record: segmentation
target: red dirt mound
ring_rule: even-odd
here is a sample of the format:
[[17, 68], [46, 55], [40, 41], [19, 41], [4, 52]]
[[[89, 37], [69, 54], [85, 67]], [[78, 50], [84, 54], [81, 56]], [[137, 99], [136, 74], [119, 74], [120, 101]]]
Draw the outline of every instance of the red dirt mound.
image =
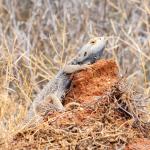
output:
[[112, 87], [119, 79], [118, 69], [116, 64], [115, 61], [111, 60], [100, 60], [95, 63], [96, 64], [91, 65], [89, 69], [78, 72], [73, 75], [73, 79], [72, 83], [71, 88], [65, 99], [65, 104], [66, 108], [70, 107], [70, 111], [71, 110], [75, 107], [81, 106], [77, 109], [79, 110], [72, 114], [67, 114], [67, 113], [62, 117], [58, 117], [57, 120], [57, 124], [62, 127], [62, 126], [66, 125], [66, 122], [74, 122], [75, 124], [82, 125], [91, 115], [96, 118], [96, 114], [92, 112], [94, 108], [90, 108], [88, 107], [97, 102], [97, 100], [101, 99], [101, 104], [104, 106], [108, 104], [110, 102], [107, 102], [105, 98], [102, 97], [107, 93], [107, 92], [111, 90]]
[[[107, 102], [106, 99], [102, 98], [106, 93], [108, 90], [109, 92], [111, 88], [119, 79], [118, 69], [115, 62], [112, 60], [100, 60], [95, 63], [91, 65], [88, 69], [84, 70], [83, 70], [72, 75], [72, 83], [71, 88], [66, 96], [65, 100], [64, 101], [66, 109], [70, 109], [71, 111], [75, 106], [75, 108], [79, 107], [78, 111], [76, 111], [76, 113], [71, 114], [67, 114], [67, 113], [61, 117], [57, 117], [57, 125], [61, 126], [61, 127], [66, 125], [66, 122], [70, 123], [73, 122], [76, 124], [81, 125], [83, 124], [85, 120], [89, 117], [91, 117], [91, 115], [95, 116], [97, 115], [93, 113], [93, 109], [89, 108], [88, 105], [89, 107], [92, 103], [94, 104], [97, 100], [101, 99], [101, 103], [104, 105], [108, 103]], [[61, 115], [60, 114], [56, 112], [57, 113], [51, 114], [50, 112], [49, 117], [51, 120], [52, 115], [57, 116]], [[86, 106], [88, 107], [83, 107]]]
[[118, 69], [115, 62], [112, 60], [99, 60], [101, 61], [97, 61], [95, 64], [91, 65], [89, 69], [85, 70], [79, 72], [74, 74], [73, 78], [72, 87], [67, 96], [66, 95], [65, 103], [74, 102], [82, 103], [86, 103], [89, 101], [93, 101], [95, 96], [101, 96], [105, 94], [118, 80]]

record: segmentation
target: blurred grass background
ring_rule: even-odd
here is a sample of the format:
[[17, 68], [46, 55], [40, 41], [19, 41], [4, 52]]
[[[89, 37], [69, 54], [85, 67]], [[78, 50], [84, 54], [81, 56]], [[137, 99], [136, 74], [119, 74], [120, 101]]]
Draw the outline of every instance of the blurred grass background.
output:
[[16, 130], [15, 128], [21, 119], [25, 116], [27, 109], [35, 95], [55, 74], [66, 61], [74, 55], [77, 51], [82, 46], [93, 36], [105, 36], [109, 38], [103, 58], [114, 58], [118, 65], [121, 74], [126, 75], [130, 84], [140, 92], [148, 96], [150, 95], [150, 14], [150, 0], [65, 0], [0, 0], [0, 133], [1, 131], [0, 137], [7, 137]]

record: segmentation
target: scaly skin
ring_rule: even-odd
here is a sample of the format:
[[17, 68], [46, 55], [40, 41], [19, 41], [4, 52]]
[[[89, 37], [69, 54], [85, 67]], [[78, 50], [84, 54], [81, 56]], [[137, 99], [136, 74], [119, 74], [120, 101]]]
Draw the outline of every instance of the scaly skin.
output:
[[[91, 64], [93, 63], [97, 60], [100, 59], [101, 56], [105, 47], [105, 41], [104, 37], [97, 37], [92, 39], [85, 45], [84, 45], [74, 58], [69, 62], [65, 66], [62, 70], [60, 70], [54, 79], [50, 80], [47, 84], [41, 91], [33, 101], [33, 102], [29, 110], [29, 112], [27, 118], [25, 119], [26, 121], [27, 122], [31, 120], [35, 120], [37, 121], [44, 115], [51, 110], [65, 111], [63, 110], [65, 110], [62, 104], [63, 98], [65, 96], [66, 92], [69, 88], [71, 83], [71, 79], [70, 78], [71, 74], [77, 71], [88, 68], [90, 63]], [[49, 102], [52, 100], [52, 103]]]

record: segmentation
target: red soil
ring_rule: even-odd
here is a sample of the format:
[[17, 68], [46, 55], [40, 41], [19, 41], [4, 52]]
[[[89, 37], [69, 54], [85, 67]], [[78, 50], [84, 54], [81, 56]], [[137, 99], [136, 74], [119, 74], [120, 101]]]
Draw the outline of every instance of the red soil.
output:
[[125, 149], [126, 150], [150, 150], [150, 140], [149, 139], [139, 138], [140, 139], [136, 139], [130, 143], [128, 145]]
[[66, 104], [70, 102], [86, 103], [90, 101], [93, 101], [95, 96], [101, 96], [105, 94], [118, 80], [118, 69], [115, 62], [112, 60], [101, 60], [95, 63], [96, 64], [91, 65], [89, 69], [85, 70], [79, 72], [74, 74], [73, 77], [72, 87], [67, 96], [66, 97], [65, 102]]

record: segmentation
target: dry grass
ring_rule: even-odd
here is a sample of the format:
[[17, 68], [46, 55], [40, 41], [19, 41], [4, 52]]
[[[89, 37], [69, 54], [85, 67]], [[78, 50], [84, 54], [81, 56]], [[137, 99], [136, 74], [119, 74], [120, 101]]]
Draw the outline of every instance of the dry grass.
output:
[[[90, 105], [86, 104], [82, 104], [76, 107], [61, 114], [52, 116], [47, 116], [48, 119], [43, 124], [23, 130], [14, 136], [12, 142], [7, 145], [6, 141], [2, 148], [15, 149], [20, 149], [24, 148], [29, 149], [103, 149], [123, 149], [128, 142], [139, 137], [149, 137], [150, 130], [148, 125], [143, 122], [141, 118], [142, 118], [141, 113], [137, 108], [134, 99], [135, 94], [125, 83], [125, 79], [120, 79], [112, 88], [107, 94], [103, 96], [100, 100], [90, 103]], [[90, 111], [90, 113], [86, 115], [82, 122], [80, 124], [76, 119], [75, 121], [75, 116], [78, 116], [78, 120], [82, 116], [83, 110]]]
[[[58, 0], [54, 1], [48, 0], [43, 1], [41, 0], [25, 0], [0, 0], [0, 81], [0, 138], [8, 138], [16, 132], [16, 126], [24, 116], [28, 107], [35, 95], [49, 79], [51, 79], [59, 69], [90, 37], [103, 35], [108, 37], [108, 42], [104, 57], [106, 58], [111, 57], [115, 58], [121, 73], [126, 75], [133, 88], [135, 88], [146, 95], [150, 95], [150, 54], [150, 1], [148, 0], [96, 0], [88, 0], [84, 1], [78, 0]], [[148, 108], [150, 109], [150, 105], [146, 103]]]

